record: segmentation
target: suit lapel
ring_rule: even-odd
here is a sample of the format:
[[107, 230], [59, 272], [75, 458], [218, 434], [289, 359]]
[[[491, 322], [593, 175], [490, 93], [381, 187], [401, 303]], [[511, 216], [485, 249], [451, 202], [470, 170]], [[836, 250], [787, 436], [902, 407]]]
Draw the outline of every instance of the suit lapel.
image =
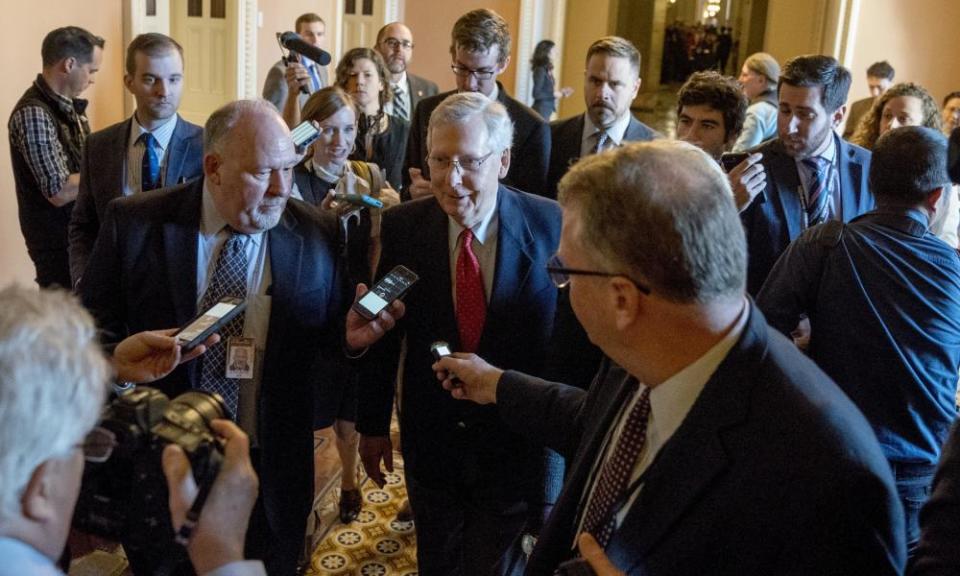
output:
[[[749, 411], [749, 388], [755, 382], [751, 373], [766, 351], [766, 323], [751, 303], [747, 323], [739, 340], [707, 383], [678, 430], [662, 448], [650, 468], [637, 500], [616, 532], [608, 548], [613, 554], [623, 542], [632, 541], [646, 557], [666, 535], [672, 531], [690, 507], [697, 503], [701, 494], [709, 489], [714, 479], [726, 469], [728, 461], [722, 438], [724, 431], [746, 419]], [[642, 563], [641, 557], [634, 566]]]
[[[423, 218], [422, 229], [412, 237], [410, 254], [415, 254], [417, 265], [410, 265], [420, 277], [420, 281], [412, 289], [427, 291], [420, 298], [430, 305], [428, 314], [435, 316], [438, 329], [443, 333], [451, 335], [450, 343], [453, 349], [459, 349], [458, 332], [453, 301], [448, 236], [448, 217], [442, 210], [436, 200], [431, 200]], [[380, 276], [384, 275], [390, 270], [380, 270]]]
[[864, 211], [859, 205], [858, 186], [862, 178], [863, 165], [856, 161], [853, 149], [838, 137], [834, 135], [838, 159], [839, 179], [839, 189], [836, 196], [840, 199], [842, 218], [844, 222], [850, 221]]
[[269, 257], [272, 280], [272, 290], [273, 302], [289, 302], [293, 301], [299, 289], [303, 248], [303, 237], [296, 232], [297, 220], [287, 208], [279, 224], [267, 232]]
[[[101, 173], [109, 179], [103, 189], [107, 196], [97, 195], [98, 190], [93, 190], [94, 197], [102, 197], [102, 213], [105, 213], [106, 205], [115, 198], [121, 197], [126, 184], [125, 179], [127, 173], [124, 169], [128, 155], [127, 145], [132, 127], [132, 116], [110, 135], [110, 139], [104, 143], [103, 151], [106, 157], [102, 159], [104, 168]], [[101, 159], [95, 159], [98, 163]]]
[[768, 188], [771, 192], [773, 197], [766, 200], [778, 203], [783, 212], [790, 242], [802, 232], [803, 210], [800, 200], [800, 182], [795, 160], [786, 154], [781, 145], [769, 149], [772, 157], [769, 164], [772, 175], [772, 185]]
[[[527, 225], [521, 209], [513, 192], [501, 185], [498, 191], [497, 207], [499, 223], [496, 262], [491, 294], [489, 299], [487, 320], [483, 332], [480, 346], [484, 345], [485, 335], [503, 333], [496, 325], [503, 319], [497, 313], [506, 307], [508, 302], [515, 301], [526, 285], [530, 272], [533, 260], [528, 248], [535, 240]], [[508, 321], [516, 322], [514, 317]]]
[[179, 184], [180, 177], [182, 173], [189, 140], [184, 138], [186, 129], [186, 122], [183, 118], [177, 117], [177, 123], [171, 136], [167, 158], [167, 164], [164, 179], [164, 186], [168, 187]]
[[201, 214], [203, 179], [199, 180], [184, 191], [184, 201], [180, 205], [177, 212], [172, 220], [163, 224], [163, 236], [167, 275], [167, 285], [171, 287], [177, 323], [182, 325], [197, 314], [197, 265], [198, 233]]

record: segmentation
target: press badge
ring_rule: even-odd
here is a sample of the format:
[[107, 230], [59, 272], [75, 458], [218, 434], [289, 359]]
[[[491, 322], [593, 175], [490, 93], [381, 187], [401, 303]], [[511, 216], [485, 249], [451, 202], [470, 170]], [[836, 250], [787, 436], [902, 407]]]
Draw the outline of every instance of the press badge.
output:
[[225, 377], [233, 379], [251, 379], [254, 375], [255, 352], [254, 339], [250, 338], [233, 337], [228, 340], [227, 353], [227, 359]]

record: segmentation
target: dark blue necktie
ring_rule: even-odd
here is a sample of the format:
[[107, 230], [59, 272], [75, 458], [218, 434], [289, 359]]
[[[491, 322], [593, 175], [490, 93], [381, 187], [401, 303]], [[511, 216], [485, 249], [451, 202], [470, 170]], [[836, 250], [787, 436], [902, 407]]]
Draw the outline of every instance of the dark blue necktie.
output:
[[822, 157], [803, 158], [802, 162], [811, 170], [811, 177], [807, 194], [807, 205], [808, 225], [813, 226], [824, 222], [828, 217], [828, 201], [831, 193], [832, 167], [832, 162]]
[[144, 145], [144, 150], [142, 158], [141, 175], [141, 191], [148, 191], [160, 187], [160, 162], [158, 150], [159, 145], [153, 134], [146, 132], [140, 136], [139, 141]]

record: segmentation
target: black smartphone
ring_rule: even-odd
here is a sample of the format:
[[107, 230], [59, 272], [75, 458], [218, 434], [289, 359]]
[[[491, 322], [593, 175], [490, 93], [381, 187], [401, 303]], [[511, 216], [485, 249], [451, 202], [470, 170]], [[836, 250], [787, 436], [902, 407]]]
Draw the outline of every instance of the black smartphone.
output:
[[393, 301], [402, 297], [419, 278], [417, 274], [402, 265], [398, 265], [385, 276], [369, 291], [365, 294], [353, 305], [353, 309], [360, 315], [369, 320], [373, 319]]
[[237, 297], [225, 296], [207, 310], [204, 311], [175, 333], [174, 335], [185, 351], [189, 351], [205, 341], [210, 335], [219, 330], [246, 308], [246, 301]]
[[751, 154], [744, 152], [735, 153], [733, 152], [722, 153], [720, 160], [722, 166], [725, 172], [729, 173], [734, 168], [745, 160]]
[[320, 131], [312, 121], [304, 121], [294, 128], [291, 132], [291, 137], [298, 152], [302, 153], [302, 151], [319, 137]]

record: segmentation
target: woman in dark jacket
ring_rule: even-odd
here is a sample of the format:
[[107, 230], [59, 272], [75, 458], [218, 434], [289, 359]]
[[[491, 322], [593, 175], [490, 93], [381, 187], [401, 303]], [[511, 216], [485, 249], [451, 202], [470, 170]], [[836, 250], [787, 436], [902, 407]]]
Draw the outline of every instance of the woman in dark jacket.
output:
[[532, 92], [533, 100], [532, 108], [546, 120], [549, 120], [551, 115], [557, 108], [557, 100], [564, 97], [569, 97], [574, 90], [568, 86], [559, 90], [555, 90], [555, 78], [553, 72], [554, 67], [553, 62], [556, 50], [555, 43], [551, 40], [542, 40], [537, 44], [530, 62], [533, 75], [533, 88]]

